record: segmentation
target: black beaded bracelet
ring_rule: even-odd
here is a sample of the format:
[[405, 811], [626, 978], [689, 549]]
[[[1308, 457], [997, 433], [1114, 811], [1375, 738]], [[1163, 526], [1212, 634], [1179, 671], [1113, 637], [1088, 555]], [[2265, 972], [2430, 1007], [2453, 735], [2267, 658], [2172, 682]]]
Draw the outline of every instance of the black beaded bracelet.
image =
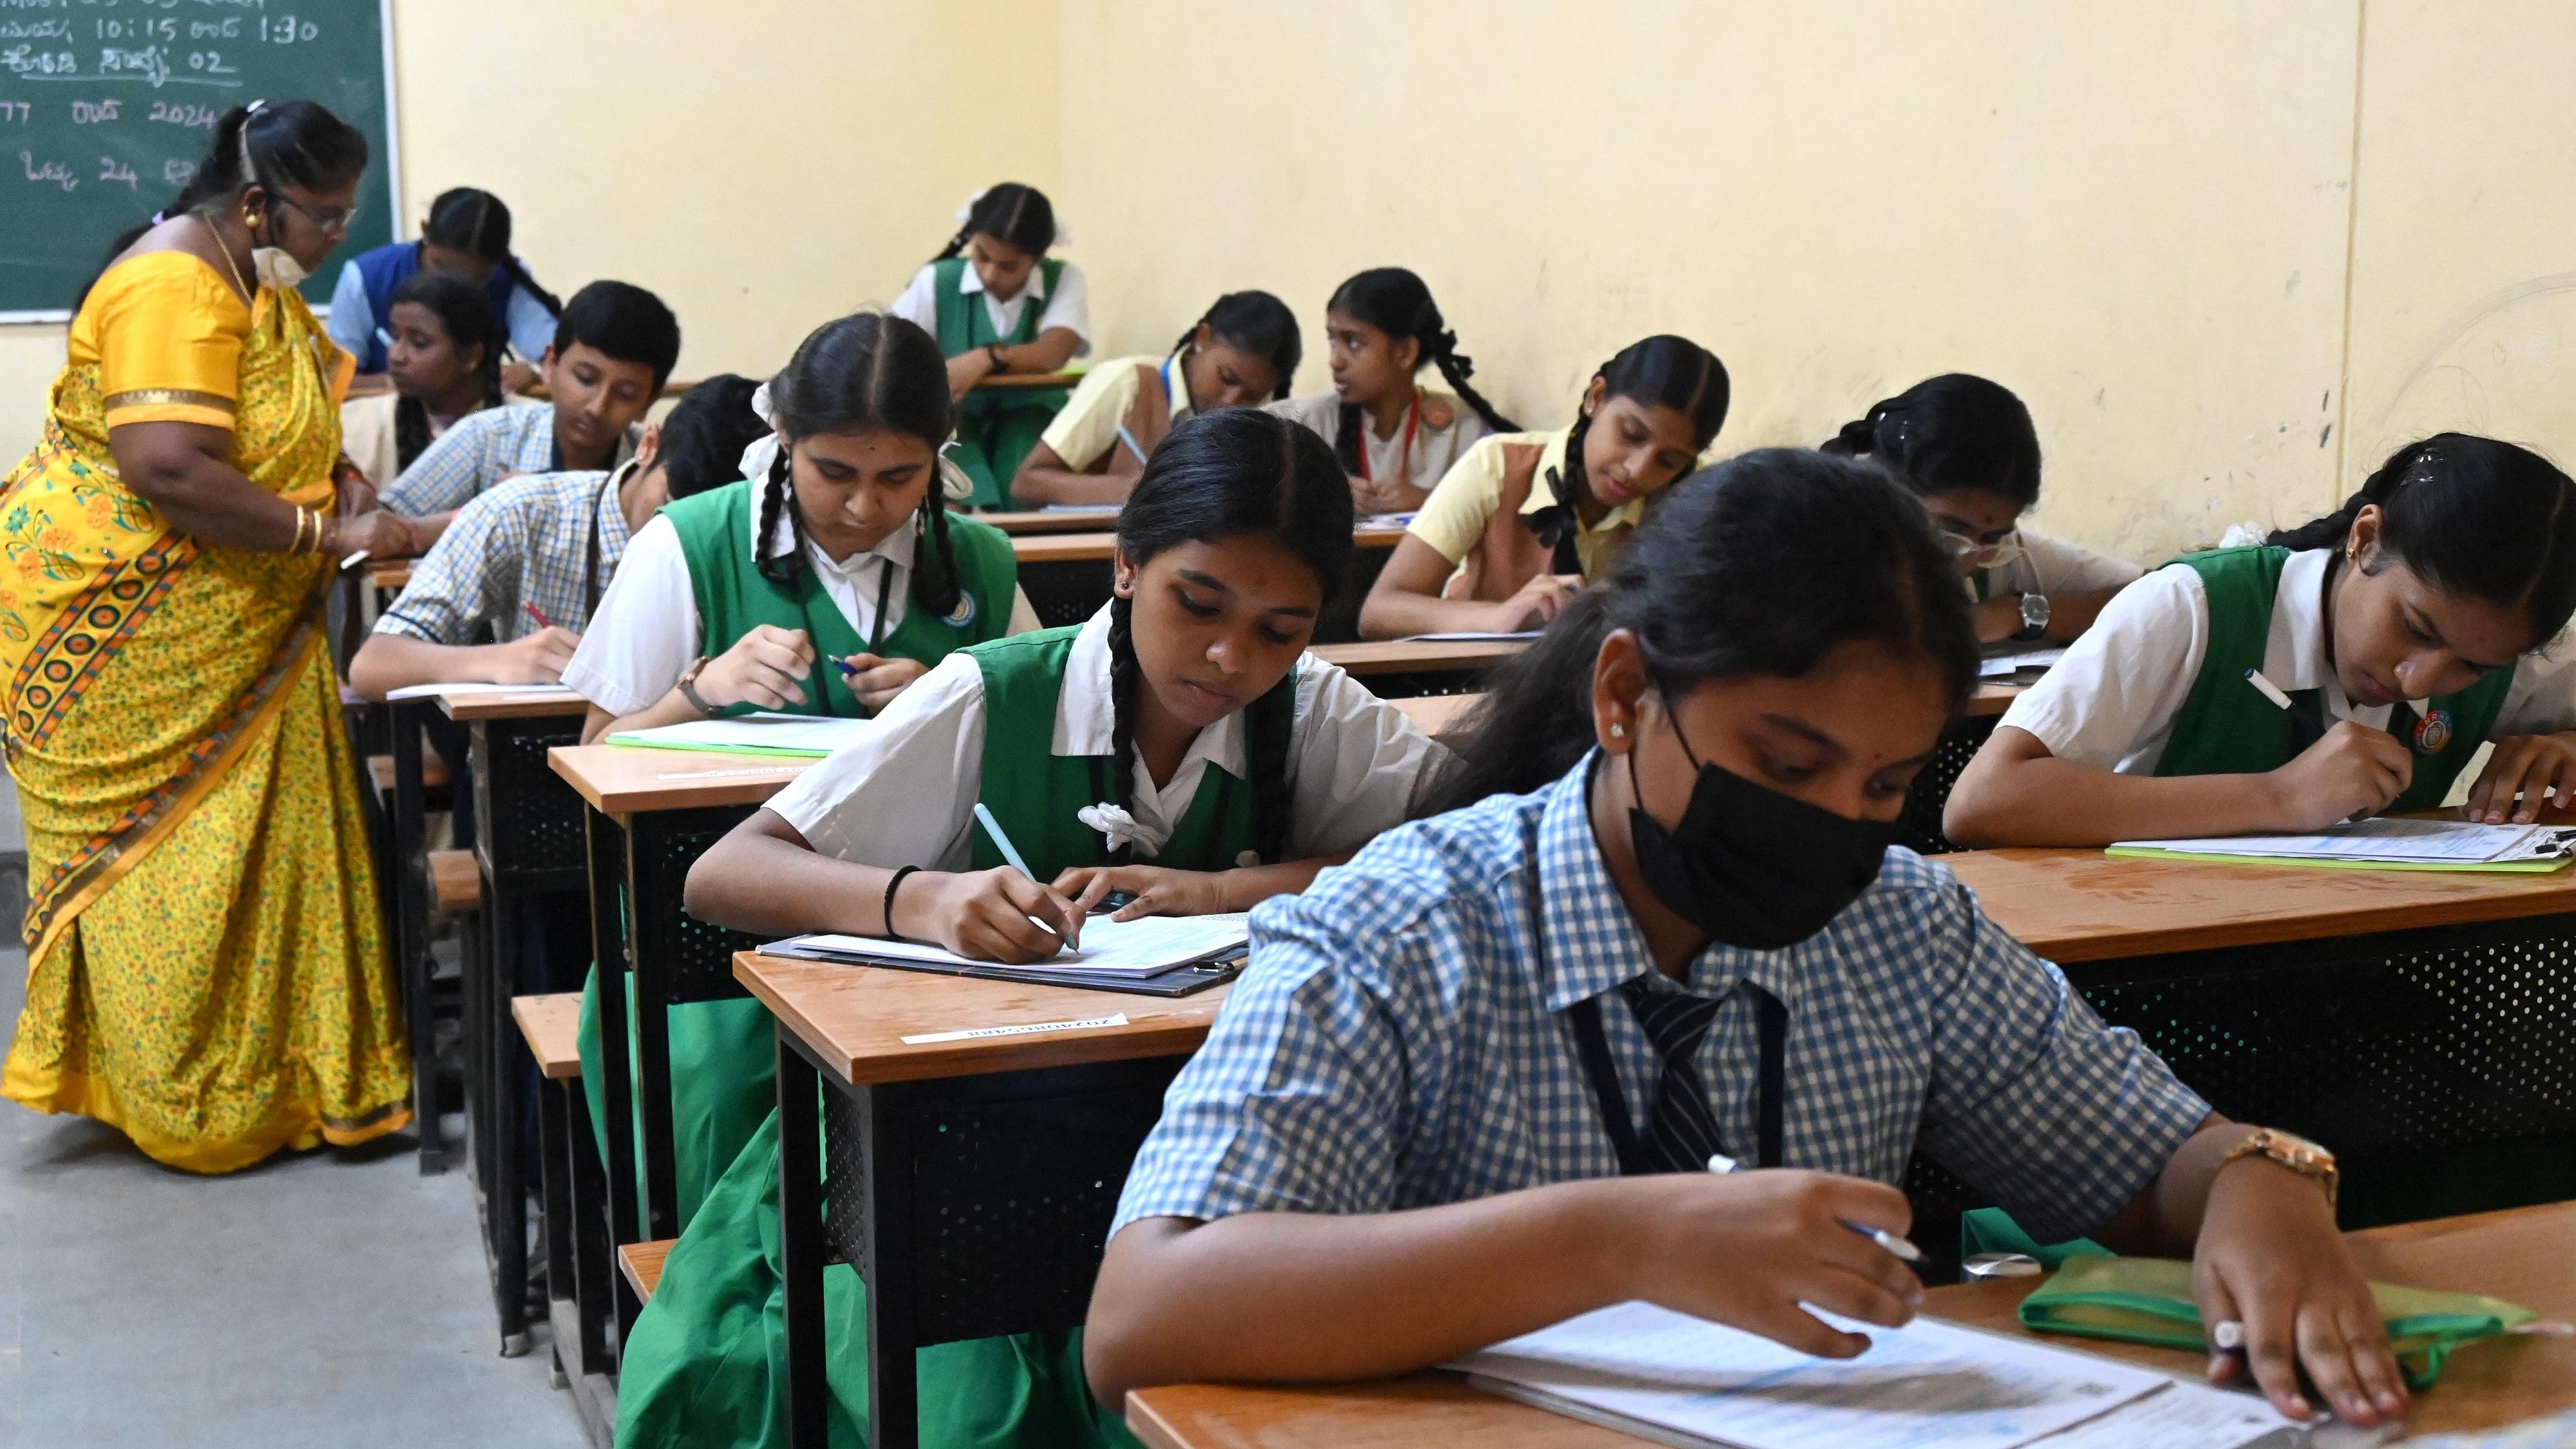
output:
[[900, 941], [907, 940], [894, 927], [892, 919], [892, 908], [897, 890], [907, 877], [921, 868], [907, 865], [898, 869], [890, 879], [884, 894], [881, 913], [885, 938]]

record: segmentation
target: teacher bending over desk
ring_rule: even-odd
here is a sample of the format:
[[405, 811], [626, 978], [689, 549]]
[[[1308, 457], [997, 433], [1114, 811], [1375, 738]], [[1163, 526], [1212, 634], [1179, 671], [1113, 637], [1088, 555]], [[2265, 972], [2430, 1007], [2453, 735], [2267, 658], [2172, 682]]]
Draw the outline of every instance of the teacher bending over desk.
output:
[[[1800, 1306], [1894, 1327], [1919, 1311], [1923, 1288], [1881, 1237], [1910, 1226], [1899, 1181], [1915, 1146], [2003, 1205], [2042, 1240], [2089, 1234], [2122, 1250], [2191, 1254], [2203, 1320], [2242, 1323], [2253, 1374], [2278, 1409], [2304, 1419], [2300, 1368], [2337, 1413], [2365, 1425], [2403, 1414], [2407, 1397], [2366, 1285], [2334, 1229], [2332, 1158], [2312, 1144], [2221, 1119], [2128, 1030], [2107, 1029], [2058, 972], [1995, 927], [1945, 868], [1890, 846], [1910, 782], [1977, 681], [1978, 652], [1967, 603], [1918, 503], [1869, 466], [1814, 454], [1763, 450], [1678, 484], [1621, 553], [1605, 586], [1581, 594], [1501, 687], [1468, 768], [1508, 793], [1389, 833], [1306, 891], [1255, 910], [1252, 962], [1134, 1163], [1089, 1313], [1085, 1367], [1099, 1397], [1166, 1382], [1354, 1379], [1406, 1373], [1609, 1304], [1640, 1298], [1835, 1358], [1866, 1348]], [[1757, 1170], [1707, 1171], [1721, 1153]], [[1526, 764], [1474, 759], [1492, 747]]]

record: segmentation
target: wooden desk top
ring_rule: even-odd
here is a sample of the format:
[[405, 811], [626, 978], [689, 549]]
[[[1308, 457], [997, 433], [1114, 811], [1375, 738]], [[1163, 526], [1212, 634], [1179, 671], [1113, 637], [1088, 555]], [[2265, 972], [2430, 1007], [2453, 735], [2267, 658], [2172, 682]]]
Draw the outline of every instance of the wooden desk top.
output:
[[436, 700], [441, 713], [452, 720], [465, 721], [518, 718], [581, 717], [587, 714], [588, 701], [569, 690], [558, 687], [530, 686], [525, 692], [503, 693], [477, 693], [457, 696], [439, 695]]
[[2576, 869], [2544, 875], [2379, 871], [2113, 858], [2096, 849], [2008, 849], [1947, 854], [1940, 860], [1973, 888], [1990, 917], [2034, 951], [2060, 964], [2576, 912]]
[[383, 591], [398, 592], [407, 586], [411, 578], [415, 561], [410, 559], [370, 560], [364, 566], [368, 585]]
[[1488, 640], [1484, 641], [1365, 641], [1317, 646], [1310, 652], [1356, 676], [1438, 670], [1479, 669], [1497, 664], [1526, 649], [1528, 640]]
[[814, 760], [596, 744], [549, 749], [549, 764], [599, 812], [620, 818], [639, 812], [763, 803], [813, 764]]
[[[1630, 1449], [1644, 1441], [1479, 1392], [1451, 1375], [1425, 1374], [1377, 1384], [1264, 1388], [1200, 1385], [1147, 1389], [1128, 1396], [1127, 1424], [1150, 1449], [1352, 1449], [1471, 1442], [1486, 1449]], [[2523, 1304], [2548, 1317], [2576, 1319], [2576, 1205], [2559, 1205], [2369, 1230], [2349, 1235], [2363, 1270], [2377, 1280], [2489, 1294]], [[2409, 1435], [2506, 1425], [2576, 1406], [2576, 1340], [2534, 1337], [2470, 1345], [2455, 1353], [2436, 1388], [2416, 1398]], [[2021, 1335], [2015, 1315], [2020, 1299], [2046, 1279], [2019, 1279], [1934, 1289], [1926, 1311], [1956, 1321]], [[2057, 1344], [2175, 1370], [2197, 1372], [2200, 1354], [2059, 1337]]]
[[[1108, 531], [1047, 533], [1024, 529], [1017, 532], [1013, 540], [1015, 556], [1020, 564], [1106, 560], [1114, 555], [1116, 534]], [[1391, 549], [1405, 533], [1401, 528], [1365, 526], [1354, 529], [1354, 545], [1361, 549]], [[1015, 515], [987, 515], [987, 519], [1011, 517]]]
[[1039, 390], [1055, 388], [1069, 388], [1079, 384], [1086, 372], [1059, 372], [1039, 374], [989, 374], [977, 382], [971, 390]]
[[[1172, 999], [796, 960], [743, 951], [735, 957], [735, 976], [810, 1048], [831, 1074], [857, 1086], [1184, 1054], [1200, 1046], [1230, 988], [1223, 986]], [[903, 1036], [1098, 1019], [1125, 1015], [1125, 1026], [906, 1044]]]
[[1051, 510], [997, 511], [965, 515], [1014, 536], [1061, 533], [1099, 532], [1113, 528], [1120, 509], [1114, 504], [1095, 508]]
[[2012, 682], [1987, 681], [1980, 684], [1968, 701], [1964, 713], [1968, 718], [1999, 716], [2027, 686]]

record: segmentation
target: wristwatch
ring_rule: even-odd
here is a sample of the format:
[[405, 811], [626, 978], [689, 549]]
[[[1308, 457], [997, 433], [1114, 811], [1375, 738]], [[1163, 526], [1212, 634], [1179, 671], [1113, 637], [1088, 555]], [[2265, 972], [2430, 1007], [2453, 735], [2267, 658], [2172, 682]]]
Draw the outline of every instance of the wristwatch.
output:
[[709, 656], [700, 655], [688, 668], [677, 682], [676, 687], [690, 706], [702, 717], [713, 717], [719, 709], [699, 695], [695, 688], [695, 682], [709, 662]]
[[1004, 374], [1009, 372], [1009, 365], [1002, 352], [999, 344], [988, 344], [985, 349], [993, 374]]
[[2023, 627], [2012, 636], [2017, 641], [2035, 641], [2043, 638], [2051, 617], [2050, 603], [2044, 594], [2035, 591], [2021, 594], [2019, 598], [2019, 611]]
[[2325, 1187], [2331, 1207], [2337, 1202], [2339, 1191], [2339, 1170], [2334, 1153], [2313, 1141], [2274, 1128], [2259, 1128], [2223, 1156], [2220, 1167], [2249, 1156], [2263, 1156], [2293, 1171], [2318, 1181]]

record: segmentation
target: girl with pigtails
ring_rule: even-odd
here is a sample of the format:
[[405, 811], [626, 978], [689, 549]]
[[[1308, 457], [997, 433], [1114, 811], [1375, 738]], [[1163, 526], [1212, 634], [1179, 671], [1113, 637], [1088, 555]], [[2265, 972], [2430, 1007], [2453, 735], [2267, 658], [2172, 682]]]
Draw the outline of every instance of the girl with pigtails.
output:
[[[962, 493], [940, 459], [955, 417], [936, 343], [920, 329], [900, 319], [860, 313], [813, 332], [753, 404], [777, 431], [744, 454], [745, 479], [672, 503], [634, 536], [561, 680], [591, 702], [584, 737], [758, 710], [845, 717], [873, 716], [952, 652], [1035, 624], [1018, 590], [1010, 540], [990, 526], [948, 513], [942, 489]], [[769, 1020], [757, 1003], [745, 1000], [671, 1007], [676, 1179], [682, 1221], [767, 1112], [774, 1098]], [[584, 1060], [596, 1068], [595, 980], [585, 991]]]
[[[1271, 404], [1268, 410], [1307, 426], [1336, 450], [1361, 514], [1409, 512], [1420, 507], [1432, 487], [1470, 446], [1488, 434], [1520, 431], [1469, 385], [1474, 370], [1421, 278], [1407, 268], [1387, 267], [1363, 271], [1346, 280], [1330, 297], [1326, 317], [1333, 391]], [[1415, 378], [1424, 365], [1435, 367], [1454, 393], [1422, 388]]]
[[1067, 239], [1046, 194], [1020, 183], [1003, 183], [976, 194], [958, 214], [959, 228], [941, 252], [919, 270], [888, 310], [933, 334], [946, 358], [950, 391], [959, 403], [958, 442], [951, 454], [976, 486], [969, 502], [976, 507], [1005, 507], [1012, 477], [1068, 396], [1066, 388], [979, 388], [989, 377], [1036, 377], [1057, 372], [1090, 349], [1086, 281], [1079, 267], [1047, 253]]
[[[1350, 492], [1333, 454], [1313, 433], [1259, 411], [1235, 409], [1186, 421], [1162, 444], [1120, 517], [1114, 599], [1087, 623], [976, 646], [951, 657], [900, 698], [866, 739], [825, 760], [705, 854], [689, 876], [688, 910], [699, 919], [774, 935], [818, 930], [934, 941], [968, 956], [1020, 964], [1053, 956], [1112, 891], [1136, 895], [1116, 916], [1234, 912], [1297, 889], [1403, 817], [1418, 782], [1444, 753], [1397, 711], [1305, 647], [1353, 549]], [[741, 1324], [759, 1319], [779, 1341], [775, 1119], [737, 1157], [680, 1239], [627, 1349], [620, 1386], [620, 1442], [760, 1444], [785, 1418], [776, 1356], [740, 1351]], [[1055, 1333], [948, 1344], [920, 1351], [921, 1441], [927, 1445], [1131, 1443], [1081, 1385], [1078, 1335]], [[864, 1434], [865, 1292], [847, 1267], [825, 1274], [835, 1438]], [[1039, 878], [1012, 869], [972, 815], [979, 801], [992, 811]]]

